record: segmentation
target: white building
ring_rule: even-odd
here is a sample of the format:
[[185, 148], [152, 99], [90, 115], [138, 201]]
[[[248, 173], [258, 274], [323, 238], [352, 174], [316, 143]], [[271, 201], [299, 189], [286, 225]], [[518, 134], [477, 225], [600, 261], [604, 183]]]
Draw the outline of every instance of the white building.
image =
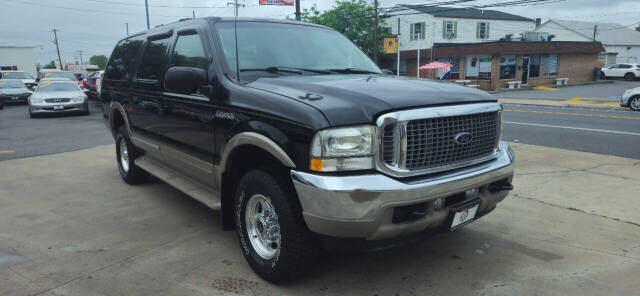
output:
[[[386, 23], [385, 31], [389, 33], [398, 34], [398, 23], [400, 28], [399, 43], [399, 50], [404, 53], [408, 51], [417, 51], [432, 48], [434, 44], [467, 43], [475, 43], [497, 41], [509, 34], [518, 34], [535, 30], [535, 20], [495, 10], [483, 10], [472, 8], [459, 8], [417, 5], [397, 5], [384, 15]], [[405, 73], [406, 63], [401, 57], [401, 73]], [[423, 57], [422, 61], [428, 62], [429, 57]]]
[[37, 76], [37, 72], [35, 56], [33, 47], [13, 46], [0, 46], [0, 71], [14, 70], [27, 72], [28, 73], [35, 77]]
[[603, 63], [607, 67], [619, 62], [622, 63], [640, 63], [640, 33], [630, 28], [618, 24], [577, 21], [559, 20], [550, 20], [536, 28], [537, 32], [547, 32], [555, 36], [554, 41], [594, 41], [594, 32], [595, 34], [595, 41], [600, 41], [607, 52], [600, 54], [600, 59]]

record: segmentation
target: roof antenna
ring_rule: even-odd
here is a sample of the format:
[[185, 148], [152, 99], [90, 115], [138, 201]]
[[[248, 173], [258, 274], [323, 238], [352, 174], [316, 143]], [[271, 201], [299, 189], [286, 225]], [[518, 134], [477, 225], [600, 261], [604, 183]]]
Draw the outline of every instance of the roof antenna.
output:
[[[236, 55], [236, 64], [237, 78], [239, 83], [242, 84], [240, 69], [239, 64], [239, 57], [238, 42], [237, 23], [238, 15], [236, 9], [236, 12], [234, 20], [234, 25], [235, 41], [236, 49], [235, 47]], [[236, 5], [237, 5], [237, 1], [236, 0]], [[237, 10], [237, 6], [236, 7]]]

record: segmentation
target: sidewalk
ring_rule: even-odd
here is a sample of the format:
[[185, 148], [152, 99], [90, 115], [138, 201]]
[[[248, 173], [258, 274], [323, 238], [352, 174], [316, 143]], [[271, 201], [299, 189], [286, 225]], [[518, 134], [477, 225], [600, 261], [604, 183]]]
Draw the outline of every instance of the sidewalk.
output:
[[531, 99], [501, 98], [499, 98], [499, 101], [504, 104], [514, 104], [527, 105], [544, 106], [561, 107], [584, 108], [604, 109], [615, 110], [631, 110], [628, 108], [620, 106], [620, 100], [612, 99], [584, 98], [576, 98], [568, 100], [561, 100], [563, 101], [555, 100]]

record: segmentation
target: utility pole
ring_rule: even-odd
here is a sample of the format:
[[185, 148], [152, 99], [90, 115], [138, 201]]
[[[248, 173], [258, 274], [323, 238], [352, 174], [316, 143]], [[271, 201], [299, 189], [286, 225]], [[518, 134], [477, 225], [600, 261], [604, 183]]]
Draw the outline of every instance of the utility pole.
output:
[[374, 16], [375, 20], [374, 25], [374, 60], [377, 66], [378, 62], [378, 25], [379, 27], [378, 20], [378, 0], [374, 0]]
[[55, 28], [53, 29], [55, 41], [56, 47], [58, 58], [60, 64], [61, 70], [65, 70], [64, 69], [61, 59], [59, 47], [58, 42], [57, 34], [57, 30]]
[[146, 17], [147, 25], [147, 29], [150, 29], [149, 11], [148, 2], [148, 0], [145, 0]]
[[82, 50], [78, 50], [78, 51], [80, 58], [80, 64], [83, 65], [84, 65], [83, 58], [83, 52]]
[[238, 2], [239, 1], [235, 0], [234, 3], [227, 3], [227, 5], [233, 5], [234, 7], [234, 13], [235, 17], [238, 17], [238, 9], [241, 5], [243, 7], [246, 5], [242, 4], [238, 4]]
[[397, 46], [397, 76], [400, 76], [400, 38], [401, 34], [400, 27], [400, 18], [398, 18], [398, 23]]
[[195, 15], [195, 10], [192, 10], [193, 18], [195, 19], [196, 18]]
[[129, 26], [127, 21], [126, 26], [126, 36], [129, 36]]
[[417, 78], [420, 78], [420, 48], [418, 48], [417, 53]]
[[296, 11], [295, 13], [296, 17], [296, 21], [301, 21], [301, 15], [300, 4], [300, 0], [295, 0], [295, 6]]
[[597, 33], [598, 25], [595, 25], [594, 28], [593, 37], [593, 41], [596, 41], [596, 37]]

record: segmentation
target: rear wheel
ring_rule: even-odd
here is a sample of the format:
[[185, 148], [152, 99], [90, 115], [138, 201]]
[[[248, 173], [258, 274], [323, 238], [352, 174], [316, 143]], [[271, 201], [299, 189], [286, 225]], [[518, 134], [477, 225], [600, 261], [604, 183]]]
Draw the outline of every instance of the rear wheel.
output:
[[235, 207], [235, 217], [238, 239], [244, 255], [252, 269], [260, 276], [266, 280], [275, 283], [281, 283], [289, 281], [303, 274], [314, 266], [322, 251], [318, 240], [307, 228], [302, 216], [300, 206], [290, 182], [269, 170], [253, 170], [242, 176], [237, 189]]
[[123, 126], [119, 128], [116, 139], [116, 153], [118, 168], [122, 179], [127, 183], [132, 185], [141, 184], [149, 180], [149, 174], [145, 171], [135, 165], [135, 161], [140, 155], [131, 142], [128, 134], [126, 128]]
[[640, 96], [637, 96], [630, 99], [629, 104], [630, 109], [634, 110], [635, 111], [640, 111]]
[[636, 80], [634, 79], [636, 78], [635, 75], [633, 73], [628, 73], [624, 76], [625, 80], [630, 81]]

